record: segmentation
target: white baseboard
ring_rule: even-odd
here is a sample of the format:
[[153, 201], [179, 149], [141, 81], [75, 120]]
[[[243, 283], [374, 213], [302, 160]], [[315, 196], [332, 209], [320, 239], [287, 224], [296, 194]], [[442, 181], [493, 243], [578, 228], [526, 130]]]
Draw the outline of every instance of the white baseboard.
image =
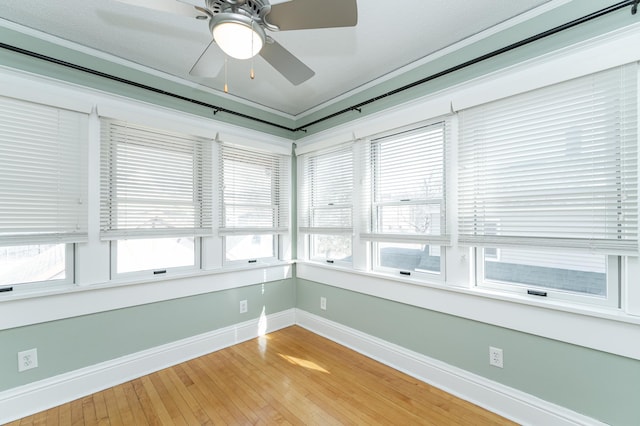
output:
[[307, 312], [296, 308], [296, 324], [318, 334], [445, 391], [470, 402], [524, 425], [566, 426], [571, 425], [604, 425], [601, 422], [544, 400], [426, 356]]
[[170, 343], [46, 379], [5, 391], [0, 392], [0, 425], [56, 406], [183, 362], [233, 345], [256, 337], [264, 332], [268, 333], [295, 324], [295, 308]]
[[270, 332], [296, 324], [443, 390], [524, 425], [566, 426], [571, 425], [604, 425], [596, 420], [493, 381], [329, 320], [298, 309], [284, 311], [149, 349], [5, 391], [0, 392], [0, 425], [88, 395], [171, 366], [233, 345], [256, 337], [263, 332]]

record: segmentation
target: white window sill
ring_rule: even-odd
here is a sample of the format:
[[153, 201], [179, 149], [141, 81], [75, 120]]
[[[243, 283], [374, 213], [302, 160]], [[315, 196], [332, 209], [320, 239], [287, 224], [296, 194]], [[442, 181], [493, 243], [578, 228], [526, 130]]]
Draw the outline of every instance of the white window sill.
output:
[[634, 343], [640, 341], [640, 317], [628, 314], [619, 309], [575, 304], [559, 301], [532, 299], [523, 295], [503, 293], [486, 289], [454, 286], [375, 272], [361, 271], [306, 261], [297, 261], [297, 277], [308, 280], [401, 303], [553, 339], [575, 344], [640, 360], [640, 346]]
[[208, 270], [198, 270], [153, 277], [120, 278], [106, 282], [81, 285], [61, 285], [20, 290], [19, 284], [10, 293], [0, 293], [0, 306], [3, 312], [0, 318], [0, 330], [38, 323], [167, 300], [291, 278], [292, 262], [283, 261], [272, 264], [256, 264]]

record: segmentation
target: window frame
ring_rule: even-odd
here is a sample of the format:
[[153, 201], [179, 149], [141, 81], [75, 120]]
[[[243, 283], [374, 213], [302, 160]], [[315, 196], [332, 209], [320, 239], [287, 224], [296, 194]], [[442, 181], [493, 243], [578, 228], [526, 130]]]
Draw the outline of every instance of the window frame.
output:
[[[215, 207], [219, 216], [219, 225], [218, 232], [221, 242], [221, 260], [223, 268], [250, 267], [256, 265], [270, 265], [279, 263], [283, 261], [287, 234], [290, 232], [291, 176], [291, 160], [290, 155], [277, 152], [269, 152], [242, 145], [218, 141], [219, 145], [215, 150], [219, 167], [217, 175], [219, 191], [217, 198], [219, 204]], [[272, 215], [272, 228], [254, 227], [226, 227], [226, 208], [224, 186], [225, 169], [223, 164], [227, 158], [225, 150], [229, 150], [229, 159], [240, 162], [246, 161], [248, 165], [263, 167], [263, 163], [247, 161], [248, 157], [243, 157], [243, 152], [264, 155], [263, 161], [270, 160], [272, 170], [269, 188], [270, 192]], [[245, 236], [254, 238], [260, 235], [271, 235], [273, 239], [271, 255], [262, 257], [249, 257], [233, 260], [227, 259], [227, 237]], [[265, 204], [248, 204], [233, 204], [246, 207], [266, 208]], [[283, 206], [282, 199], [286, 200]]]
[[[306, 260], [344, 268], [352, 268], [354, 264], [354, 242], [356, 198], [355, 193], [356, 187], [355, 180], [357, 179], [356, 168], [357, 155], [356, 144], [351, 141], [303, 154], [302, 161], [298, 161], [298, 165], [303, 165], [298, 172], [298, 181], [305, 184], [306, 192], [298, 195], [298, 214], [306, 215], [300, 221], [307, 226], [299, 226], [299, 232], [302, 236], [304, 245], [303, 256]], [[315, 171], [315, 163], [321, 159], [339, 161], [343, 161], [342, 156], [349, 156], [350, 178], [339, 182], [343, 185], [347, 185], [350, 189], [350, 203], [332, 201], [327, 204], [318, 204], [316, 194], [321, 188], [313, 184], [320, 178]], [[322, 236], [344, 237], [350, 241], [350, 249], [349, 260], [338, 259], [325, 256], [316, 255], [314, 251], [314, 240]], [[315, 226], [315, 213], [319, 211], [338, 211], [341, 210], [349, 210], [351, 226], [346, 227], [332, 226]], [[310, 163], [314, 163], [311, 174], [306, 167], [310, 167]]]
[[428, 282], [432, 282], [441, 284], [445, 283], [446, 269], [445, 271], [446, 261], [445, 247], [440, 245], [439, 266], [441, 271], [437, 272], [426, 270], [421, 270], [417, 268], [412, 270], [385, 266], [380, 265], [380, 248], [377, 246], [382, 243], [413, 244], [422, 244], [431, 247], [429, 243], [417, 241], [413, 242], [405, 241], [389, 241], [391, 240], [381, 241], [370, 241], [371, 249], [371, 270], [374, 272], [415, 279]]
[[[485, 262], [483, 247], [474, 247], [475, 269], [475, 287], [482, 290], [496, 291], [506, 294], [515, 294], [533, 300], [547, 300], [551, 302], [567, 302], [606, 307], [621, 308], [621, 299], [622, 277], [624, 276], [623, 265], [624, 256], [604, 255], [606, 268], [606, 298], [595, 295], [584, 294], [547, 287], [514, 282], [486, 279], [484, 274]], [[528, 294], [529, 290], [533, 291], [533, 294]], [[527, 250], [527, 247], [518, 249]]]
[[[102, 169], [100, 173], [100, 201], [99, 214], [101, 239], [109, 243], [109, 275], [111, 280], [144, 278], [153, 279], [196, 271], [202, 268], [202, 240], [207, 229], [212, 233], [212, 217], [213, 201], [212, 191], [213, 181], [212, 175], [213, 171], [211, 155], [207, 155], [213, 148], [205, 144], [214, 144], [212, 140], [203, 137], [131, 121], [100, 116], [100, 165]], [[118, 170], [118, 161], [120, 157], [119, 149], [127, 147], [126, 142], [140, 150], [146, 150], [160, 158], [171, 157], [171, 152], [190, 155], [191, 171], [191, 187], [193, 211], [193, 228], [173, 230], [169, 227], [157, 229], [132, 229], [126, 221], [122, 227], [118, 222], [118, 215], [111, 212], [118, 211], [118, 199], [113, 200], [118, 191], [119, 173], [130, 174], [132, 169]], [[162, 267], [123, 272], [118, 272], [118, 242], [130, 240], [148, 240], [181, 237], [194, 239], [194, 254], [193, 265], [170, 267]], [[117, 129], [132, 129], [131, 141], [112, 140], [110, 130], [112, 125]], [[182, 141], [178, 146], [172, 146], [166, 142], [175, 139]], [[127, 138], [127, 130], [117, 130], [116, 135]], [[157, 136], [162, 143], [156, 145], [148, 140]], [[151, 186], [142, 194], [150, 196]], [[158, 206], [165, 205], [166, 201], [160, 199]], [[124, 202], [136, 202], [135, 198]]]
[[[24, 290], [43, 289], [62, 286], [67, 286], [75, 284], [75, 261], [76, 243], [57, 243], [64, 245], [65, 261], [65, 278], [61, 279], [21, 282], [9, 284], [0, 284], [0, 289], [9, 288]], [[28, 245], [43, 245], [41, 244], [25, 244]], [[17, 247], [17, 245], [7, 247]]]
[[[118, 272], [117, 267], [118, 252], [117, 249], [117, 243], [121, 241], [126, 241], [126, 239], [109, 240], [110, 264], [110, 276], [112, 280], [116, 279], [126, 279], [147, 278], [153, 279], [163, 277], [178, 275], [182, 275], [186, 273], [199, 271], [202, 266], [202, 237], [197, 237], [187, 236], [187, 238], [194, 238], [194, 264], [190, 265], [173, 267], [164, 267], [124, 272]], [[153, 238], [143, 238], [138, 240], [148, 240], [158, 238], [174, 238], [172, 237], [155, 237]]]
[[[254, 233], [252, 234], [222, 235], [221, 241], [222, 239], [222, 262], [224, 267], [237, 267], [257, 265], [268, 265], [280, 262], [281, 260], [281, 235], [268, 233]], [[273, 237], [272, 248], [272, 255], [263, 257], [249, 257], [233, 260], [227, 260], [227, 237], [249, 237], [254, 238], [261, 235], [269, 235]]]
[[[368, 180], [363, 190], [364, 194], [363, 203], [365, 209], [368, 213], [363, 224], [366, 228], [366, 232], [362, 232], [361, 236], [367, 240], [370, 254], [370, 264], [369, 269], [374, 272], [392, 275], [440, 284], [445, 283], [446, 275], [446, 247], [448, 239], [447, 230], [447, 197], [448, 162], [447, 147], [449, 143], [452, 123], [451, 116], [444, 116], [425, 121], [412, 124], [369, 137], [366, 141], [366, 151], [363, 155], [365, 174]], [[442, 197], [436, 198], [427, 196], [423, 198], [411, 199], [382, 200], [382, 194], [377, 192], [379, 171], [374, 164], [380, 162], [374, 158], [380, 153], [373, 147], [384, 139], [396, 136], [400, 137], [424, 130], [426, 133], [435, 128], [441, 126], [441, 186], [439, 191]], [[396, 234], [380, 232], [381, 222], [380, 209], [386, 206], [408, 206], [406, 205], [423, 206], [428, 209], [432, 205], [439, 205], [439, 234], [420, 234], [414, 233]], [[424, 270], [408, 270], [381, 265], [380, 243], [413, 244], [420, 244], [431, 247], [435, 245], [440, 248], [439, 272]]]
[[[350, 268], [353, 264], [354, 248], [354, 237], [353, 233], [306, 233], [305, 238], [306, 244], [308, 248], [305, 251], [308, 260], [316, 262], [324, 263], [331, 265]], [[338, 259], [325, 256], [314, 256], [314, 238], [317, 238], [322, 236], [344, 237], [350, 241], [350, 256], [348, 256], [351, 260]]]

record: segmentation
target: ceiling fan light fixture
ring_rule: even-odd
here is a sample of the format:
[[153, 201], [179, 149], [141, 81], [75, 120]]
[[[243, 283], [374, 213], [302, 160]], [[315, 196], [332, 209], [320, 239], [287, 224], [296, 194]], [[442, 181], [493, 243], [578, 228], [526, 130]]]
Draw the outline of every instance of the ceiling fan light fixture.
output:
[[211, 21], [211, 29], [215, 42], [228, 56], [238, 59], [247, 59], [251, 58], [259, 53], [263, 46], [266, 38], [264, 31], [259, 25], [255, 24], [248, 18], [242, 15], [226, 14], [221, 14]]

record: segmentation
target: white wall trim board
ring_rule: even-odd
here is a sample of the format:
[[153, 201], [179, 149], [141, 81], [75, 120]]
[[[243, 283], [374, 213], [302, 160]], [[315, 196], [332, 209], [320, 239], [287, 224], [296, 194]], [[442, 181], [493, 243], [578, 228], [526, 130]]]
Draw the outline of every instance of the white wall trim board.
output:
[[634, 24], [516, 64], [395, 106], [296, 140], [298, 154], [315, 150], [317, 145], [321, 147], [359, 138], [365, 138], [379, 132], [411, 124], [423, 120], [429, 119], [521, 93], [598, 72], [606, 69], [640, 60], [640, 52], [625, 47], [640, 43], [640, 24]]
[[15, 388], [0, 392], [0, 425], [59, 405], [160, 370], [221, 349], [255, 338], [262, 334], [272, 332], [295, 324], [295, 308], [258, 318], [128, 355]]
[[586, 306], [582, 308], [575, 305], [564, 303], [546, 303], [535, 300], [531, 300], [519, 295], [506, 295], [475, 288], [465, 288], [420, 282], [367, 272], [339, 269], [331, 266], [299, 261], [296, 268], [296, 277], [380, 298], [489, 324], [635, 359], [640, 361], [640, 346], [630, 343], [640, 339], [640, 322], [638, 317], [625, 314], [612, 310], [598, 309]]
[[295, 116], [276, 109], [254, 103], [238, 96], [191, 82], [187, 80], [122, 58], [49, 34], [43, 32], [33, 28], [26, 27], [4, 19], [0, 19], [0, 27], [5, 28], [69, 49], [142, 72], [182, 85], [188, 88], [196, 88], [200, 90], [227, 100], [231, 100], [240, 104], [253, 108], [257, 108], [263, 111], [270, 113], [292, 120], [296, 118]]
[[332, 105], [333, 104], [361, 93], [366, 90], [388, 81], [419, 67], [434, 61], [448, 54], [458, 51], [479, 41], [492, 36], [543, 14], [549, 12], [570, 2], [572, 0], [553, 0], [551, 1], [476, 34], [435, 52], [423, 58], [399, 68], [370, 82], [356, 88], [308, 110], [302, 112], [294, 118], [301, 120], [306, 117]]
[[86, 286], [72, 285], [61, 288], [53, 288], [49, 291], [39, 290], [31, 294], [27, 292], [10, 296], [0, 302], [3, 313], [0, 317], [0, 330], [40, 323], [168, 300], [265, 283], [291, 278], [291, 264], [285, 264], [240, 269], [224, 269], [201, 271], [183, 276], [164, 277], [152, 280], [144, 279], [129, 281], [116, 281]]
[[0, 95], [88, 113], [94, 105], [101, 116], [136, 122], [140, 124], [172, 131], [189, 133], [198, 136], [214, 138], [217, 132], [233, 137], [238, 141], [251, 145], [255, 141], [272, 146], [277, 150], [285, 150], [288, 154], [293, 143], [291, 139], [270, 134], [233, 124], [150, 103], [101, 90], [9, 67], [0, 64]]
[[296, 324], [304, 328], [338, 343], [456, 396], [524, 425], [566, 426], [571, 425], [603, 425], [603, 423], [591, 418], [525, 393], [407, 349], [299, 309], [296, 309]]

